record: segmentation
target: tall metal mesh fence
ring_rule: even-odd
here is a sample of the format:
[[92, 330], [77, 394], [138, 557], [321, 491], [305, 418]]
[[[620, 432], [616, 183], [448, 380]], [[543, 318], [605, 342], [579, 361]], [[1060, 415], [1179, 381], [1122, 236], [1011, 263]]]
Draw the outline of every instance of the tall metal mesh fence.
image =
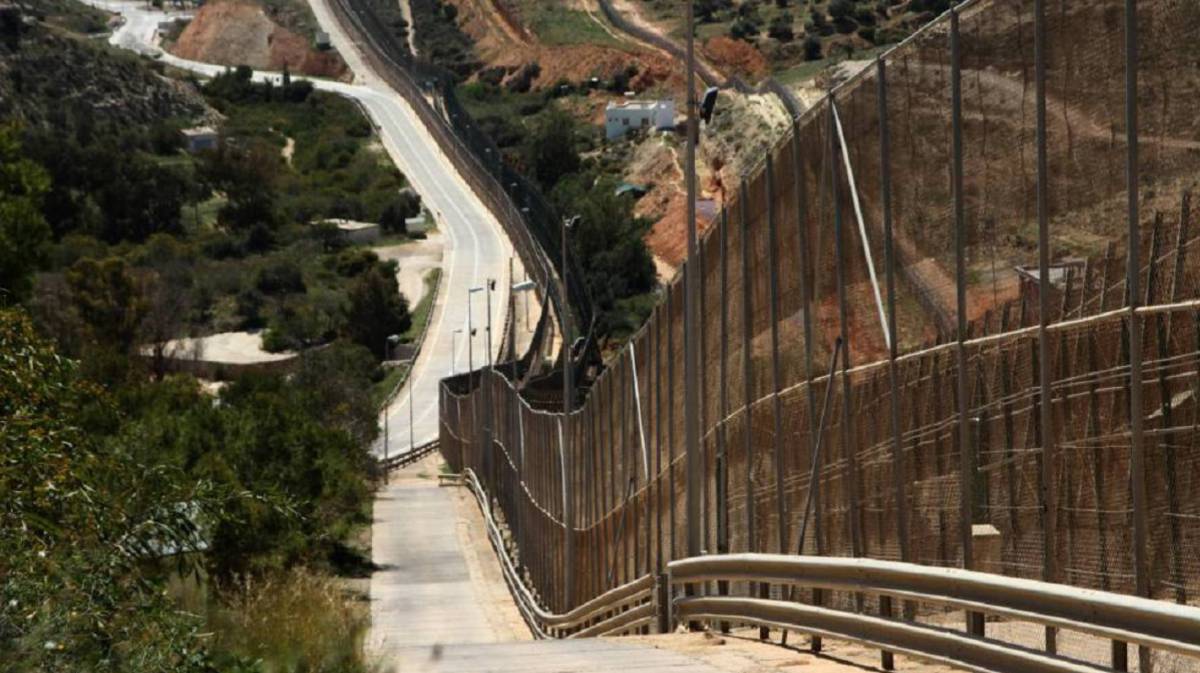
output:
[[[1187, 193], [1200, 167], [1200, 124], [1190, 110], [1200, 85], [1193, 55], [1200, 8], [1164, 0], [1138, 2], [1142, 52], [1137, 102], [1141, 115], [1139, 254], [1133, 263], [1140, 285], [1136, 320], [1129, 306], [1123, 1], [1047, 0], [1047, 201], [1052, 263], [1049, 304], [1050, 427], [1040, 424], [1037, 231], [1037, 145], [1032, 2], [971, 2], [925, 29], [836, 90], [797, 120], [793, 133], [751, 172], [639, 333], [594, 382], [582, 407], [568, 417], [531, 409], [500, 373], [481, 372], [467, 392], [446, 390], [442, 402], [442, 450], [453, 468], [479, 471], [511, 523], [524, 566], [551, 608], [565, 609], [686, 555], [686, 462], [684, 442], [684, 274], [700, 273], [701, 410], [702, 544], [705, 552], [781, 552], [900, 559], [1040, 579], [1054, 567], [1054, 581], [1134, 594], [1141, 571], [1154, 598], [1195, 603], [1200, 587], [1200, 244]], [[1131, 412], [1142, 417], [1147, 499], [1141, 512], [1133, 497]], [[963, 249], [966, 330], [958, 341], [958, 242]], [[892, 380], [886, 325], [888, 299], [894, 300], [898, 335]], [[1139, 519], [1147, 523], [1146, 568], [1137, 568], [1133, 531]], [[1131, 362], [1142, 362], [1142, 408], [1131, 411]], [[884, 174], [891, 180], [892, 241], [884, 240]], [[955, 200], [955, 122], [961, 135], [962, 191]], [[1142, 352], [1131, 352], [1131, 328], [1141, 333]], [[965, 376], [966, 408], [960, 411], [959, 374]], [[566, 511], [573, 512], [569, 546], [563, 531]], [[885, 162], [881, 121], [891, 137]], [[972, 541], [973, 558], [963, 559], [964, 539]], [[565, 574], [575, 576], [573, 594], [566, 594]], [[849, 342], [834, 361], [839, 334]], [[949, 49], [956, 22], [959, 50]]]

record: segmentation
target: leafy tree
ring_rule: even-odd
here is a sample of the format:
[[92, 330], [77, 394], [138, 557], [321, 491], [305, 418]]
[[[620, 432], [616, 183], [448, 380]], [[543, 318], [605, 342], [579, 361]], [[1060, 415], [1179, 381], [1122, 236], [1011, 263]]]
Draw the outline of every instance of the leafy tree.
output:
[[277, 181], [282, 161], [277, 150], [261, 142], [249, 142], [245, 146], [233, 147], [226, 143], [209, 156], [204, 168], [205, 177], [217, 188], [225, 192], [229, 202], [220, 210], [219, 218], [222, 223], [234, 229], [247, 230], [258, 224], [274, 227], [280, 223], [281, 218], [277, 201]]
[[110, 257], [102, 260], [84, 258], [75, 263], [66, 273], [74, 308], [84, 324], [88, 335], [93, 342], [122, 354], [129, 354], [135, 346], [141, 323], [147, 312], [147, 305], [141, 285], [126, 262], [122, 258]]
[[365, 347], [378, 357], [383, 359], [386, 339], [391, 335], [403, 333], [411, 327], [411, 320], [407, 300], [400, 294], [395, 275], [394, 263], [375, 265], [371, 270], [356, 277], [349, 289], [349, 307], [346, 318], [346, 333], [353, 342]]
[[623, 322], [617, 302], [652, 290], [656, 282], [656, 273], [652, 258], [642, 238], [650, 223], [633, 216], [633, 201], [615, 194], [616, 182], [604, 178], [594, 185], [592, 175], [582, 174], [563, 181], [551, 196], [560, 212], [578, 214], [580, 218], [577, 228], [570, 232], [570, 241], [573, 252], [581, 263], [591, 295], [601, 312], [598, 327], [600, 334], [606, 335]]
[[[35, 336], [30, 320], [20, 310], [0, 309], [0, 444], [5, 450], [0, 466], [0, 531], [0, 645], [6, 670], [126, 672], [175, 671], [210, 671], [196, 619], [173, 608], [164, 594], [164, 575], [146, 572], [167, 549], [193, 549], [198, 532], [190, 514], [218, 510], [223, 498], [206, 482], [182, 479], [178, 470], [145, 460], [125, 442], [96, 440], [97, 433], [115, 418], [114, 407], [103, 391], [78, 379], [75, 366]], [[187, 570], [188, 556], [178, 556], [179, 568]]]
[[543, 114], [529, 134], [523, 147], [523, 163], [546, 191], [550, 191], [563, 176], [579, 171], [580, 159], [576, 149], [574, 135], [576, 122], [568, 113], [558, 108], [552, 108]]
[[23, 156], [14, 127], [0, 127], [0, 293], [7, 293], [18, 299], [28, 296], [31, 288], [30, 276], [44, 260], [51, 231], [41, 214], [42, 201], [50, 186], [49, 177], [39, 165]]
[[813, 35], [806, 37], [803, 44], [805, 59], [811, 61], [820, 60], [823, 56], [822, 49], [823, 49], [821, 41]]
[[758, 22], [751, 17], [741, 16], [731, 24], [730, 31], [730, 36], [736, 39], [749, 40], [759, 34], [760, 30]]
[[791, 42], [795, 37], [792, 25], [793, 19], [789, 12], [783, 12], [775, 16], [770, 25], [768, 33], [770, 37], [783, 42]]
[[404, 190], [384, 209], [379, 224], [383, 230], [391, 232], [405, 232], [406, 219], [420, 215], [422, 206], [420, 197], [410, 190]]

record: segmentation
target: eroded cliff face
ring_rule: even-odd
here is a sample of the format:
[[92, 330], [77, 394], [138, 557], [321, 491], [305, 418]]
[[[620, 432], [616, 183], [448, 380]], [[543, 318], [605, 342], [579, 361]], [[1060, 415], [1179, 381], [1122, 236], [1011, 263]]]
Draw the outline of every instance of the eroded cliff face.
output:
[[200, 9], [170, 49], [173, 54], [187, 59], [233, 66], [245, 65], [264, 70], [282, 70], [285, 66], [294, 73], [337, 79], [347, 76], [347, 66], [335, 51], [322, 51], [314, 48], [311, 36], [303, 35], [276, 22], [258, 3], [239, 0], [210, 2]]

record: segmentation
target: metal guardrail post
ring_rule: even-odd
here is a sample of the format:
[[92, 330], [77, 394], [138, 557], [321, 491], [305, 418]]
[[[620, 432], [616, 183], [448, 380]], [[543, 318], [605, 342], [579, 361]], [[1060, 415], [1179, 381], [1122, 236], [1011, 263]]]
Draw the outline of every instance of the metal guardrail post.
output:
[[657, 575], [655, 588], [657, 621], [658, 634], [673, 633], [670, 576], [666, 571]]

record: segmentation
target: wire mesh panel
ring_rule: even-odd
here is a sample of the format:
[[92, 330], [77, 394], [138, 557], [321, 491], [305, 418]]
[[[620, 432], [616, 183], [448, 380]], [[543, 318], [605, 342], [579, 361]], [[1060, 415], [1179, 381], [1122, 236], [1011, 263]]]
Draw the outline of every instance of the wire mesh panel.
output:
[[[1040, 578], [1052, 567], [1058, 582], [1126, 593], [1138, 592], [1135, 523], [1147, 521], [1145, 579], [1154, 598], [1195, 603], [1200, 587], [1200, 229], [1192, 220], [1189, 191], [1200, 167], [1200, 125], [1195, 119], [1198, 7], [1163, 0], [1138, 2], [1142, 49], [1137, 91], [1142, 152], [1132, 166], [1126, 119], [1124, 1], [1045, 0], [1045, 173], [1049, 268], [1043, 277], [1038, 254], [1038, 91], [1033, 2], [967, 2], [957, 21], [957, 59], [950, 49], [953, 22], [944, 16], [818, 102], [749, 174], [700, 242], [701, 254], [667, 285], [648, 323], [593, 381], [581, 407], [562, 428], [560, 415], [532, 409], [499, 373], [479, 372], [443, 387], [441, 451], [452, 468], [478, 472], [511, 529], [526, 574], [548, 605], [570, 607], [687, 555], [684, 343], [693, 336], [700, 351], [701, 545], [706, 552], [772, 552], [900, 558], [927, 565], [963, 565], [1015, 577]], [[695, 335], [684, 332], [684, 275], [700, 274], [701, 303]], [[1145, 508], [1134, 497], [1136, 442], [1130, 418], [1141, 418], [1145, 465]], [[1128, 239], [1130, 166], [1139, 170], [1135, 240]], [[884, 608], [849, 596], [792, 596], [845, 608]], [[890, 301], [898, 331], [894, 380], [889, 362]], [[966, 330], [958, 334], [958, 265], [962, 264]], [[1127, 260], [1134, 247], [1137, 296], [1131, 296]], [[961, 137], [961, 175], [955, 175], [955, 120]], [[575, 573], [574, 593], [565, 594], [566, 572]], [[1043, 400], [1039, 376], [1047, 370], [1049, 395]], [[966, 381], [965, 408], [960, 409], [958, 381]], [[762, 590], [734, 582], [735, 594]], [[1148, 306], [1131, 319], [1129, 303]]]

